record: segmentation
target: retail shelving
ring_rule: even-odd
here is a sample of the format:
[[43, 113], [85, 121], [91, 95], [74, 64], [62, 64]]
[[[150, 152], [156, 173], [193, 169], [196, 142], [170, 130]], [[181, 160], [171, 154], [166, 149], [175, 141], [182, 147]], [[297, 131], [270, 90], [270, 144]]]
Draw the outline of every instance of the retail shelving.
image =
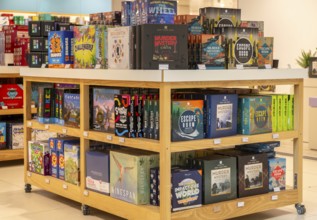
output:
[[[203, 70], [196, 71], [188, 70], [183, 71], [161, 70], [148, 71], [144, 70], [94, 70], [60, 69], [39, 69], [21, 68], [21, 74], [24, 78], [24, 94], [26, 106], [24, 111], [25, 137], [25, 146], [31, 138], [31, 128], [42, 129], [63, 133], [80, 137], [81, 143], [80, 156], [80, 174], [81, 181], [80, 186], [74, 186], [71, 194], [62, 193], [64, 182], [49, 177], [33, 174], [28, 171], [28, 162], [25, 158], [25, 175], [26, 191], [30, 191], [30, 184], [34, 185], [54, 193], [56, 188], [58, 194], [82, 203], [84, 214], [87, 214], [87, 206], [94, 207], [121, 217], [133, 220], [138, 219], [159, 219], [163, 220], [174, 219], [190, 220], [225, 219], [285, 206], [295, 204], [299, 213], [303, 213], [302, 198], [302, 145], [303, 89], [303, 79], [308, 77], [307, 71], [298, 69], [246, 70], [217, 70], [213, 71]], [[251, 143], [284, 139], [294, 139], [294, 160], [293, 177], [294, 181], [287, 190], [242, 198], [224, 202], [207, 205], [198, 208], [172, 213], [170, 208], [171, 204], [170, 196], [171, 162], [171, 153], [175, 152], [227, 147], [238, 144]], [[295, 105], [294, 113], [295, 129], [291, 131], [252, 135], [239, 135], [217, 139], [210, 139], [182, 142], [171, 142], [171, 93], [173, 89], [208, 88], [233, 88], [242, 86], [262, 85], [294, 85]], [[89, 140], [93, 140], [122, 145], [129, 147], [152, 151], [160, 153], [160, 170], [161, 176], [160, 181], [161, 185], [160, 191], [161, 207], [156, 207], [145, 205], [137, 206], [85, 189], [85, 151], [89, 149]], [[156, 88], [160, 91], [160, 140], [134, 139], [120, 138], [108, 133], [102, 133], [89, 130], [89, 86]], [[56, 127], [52, 125], [40, 125], [31, 121], [30, 95], [30, 83], [35, 82], [66, 82], [80, 85], [80, 128], [73, 133], [69, 132], [67, 127]], [[28, 159], [27, 147], [24, 152]], [[78, 191], [77, 197], [73, 194]]]
[[[23, 149], [10, 150], [6, 149], [8, 150], [0, 150], [0, 161], [5, 161], [22, 159], [24, 158]], [[10, 79], [15, 78], [20, 78], [20, 67], [8, 66], [0, 66], [0, 78], [6, 78]], [[23, 113], [23, 109], [7, 109], [1, 108], [0, 111], [0, 116], [11, 115], [22, 115]], [[36, 109], [35, 108], [31, 108], [31, 113], [36, 113]]]

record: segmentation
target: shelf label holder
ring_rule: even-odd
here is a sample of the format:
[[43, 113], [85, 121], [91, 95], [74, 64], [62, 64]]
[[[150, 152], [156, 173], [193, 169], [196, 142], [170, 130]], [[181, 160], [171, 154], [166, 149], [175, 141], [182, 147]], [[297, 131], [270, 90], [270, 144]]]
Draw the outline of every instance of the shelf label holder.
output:
[[278, 200], [278, 195], [273, 195], [271, 199], [273, 200], [271, 201], [275, 201]]
[[244, 207], [245, 205], [246, 204], [242, 201], [243, 202], [238, 202], [237, 205], [238, 208]]
[[248, 143], [249, 142], [249, 138], [247, 137], [243, 137], [242, 140], [243, 143]]
[[169, 70], [169, 64], [159, 64], [159, 70]]
[[221, 139], [214, 139], [214, 141], [213, 141], [215, 145], [217, 145], [221, 144]]

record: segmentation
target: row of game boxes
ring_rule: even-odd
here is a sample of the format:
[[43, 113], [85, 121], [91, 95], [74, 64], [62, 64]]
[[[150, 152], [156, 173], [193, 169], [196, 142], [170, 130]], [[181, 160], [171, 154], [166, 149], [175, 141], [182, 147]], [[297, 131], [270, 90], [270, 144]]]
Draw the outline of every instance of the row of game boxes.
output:
[[23, 149], [24, 147], [24, 139], [23, 141], [24, 135], [24, 127], [22, 122], [18, 121], [13, 122], [1, 121], [0, 124], [0, 149]]

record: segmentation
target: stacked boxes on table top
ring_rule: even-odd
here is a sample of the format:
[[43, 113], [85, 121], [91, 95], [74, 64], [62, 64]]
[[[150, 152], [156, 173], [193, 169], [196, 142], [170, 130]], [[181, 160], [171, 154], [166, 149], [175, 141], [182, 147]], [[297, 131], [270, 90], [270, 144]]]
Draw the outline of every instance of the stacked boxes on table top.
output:
[[92, 25], [103, 25], [120, 26], [121, 24], [121, 12], [119, 11], [112, 11], [110, 12], [105, 12], [90, 14], [89, 17], [89, 23]]

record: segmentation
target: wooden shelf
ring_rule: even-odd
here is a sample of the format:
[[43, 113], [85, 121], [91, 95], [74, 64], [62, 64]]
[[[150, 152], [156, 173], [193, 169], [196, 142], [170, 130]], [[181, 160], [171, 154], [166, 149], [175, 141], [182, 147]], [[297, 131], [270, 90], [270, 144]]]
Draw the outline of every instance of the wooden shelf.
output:
[[[172, 213], [172, 220], [212, 220], [227, 219], [245, 215], [268, 210], [273, 209], [279, 208], [284, 206], [296, 204], [298, 200], [298, 190], [287, 190], [276, 193], [270, 193], [237, 199], [214, 204], [209, 205], [205, 205], [199, 208], [192, 209], [179, 212]], [[244, 206], [238, 208], [238, 204], [241, 206], [243, 202]]]
[[220, 138], [212, 139], [207, 139], [187, 141], [177, 142], [171, 142], [171, 152], [178, 152], [196, 150], [211, 149], [216, 148], [227, 147], [237, 145], [256, 143], [260, 142], [275, 141], [281, 141], [279, 140], [298, 138], [300, 134], [296, 131], [286, 131], [288, 132], [283, 132], [269, 133], [253, 135], [239, 135]]
[[24, 149], [19, 149], [11, 150], [13, 149], [8, 149], [6, 150], [0, 150], [0, 161], [6, 161], [15, 160], [19, 160], [24, 158]]
[[22, 67], [12, 66], [0, 66], [0, 78], [16, 78], [21, 77], [20, 74], [20, 68]]
[[[24, 109], [20, 108], [22, 109], [0, 109], [0, 114], [1, 116], [6, 115], [16, 115], [23, 114]], [[37, 112], [37, 108], [32, 108], [31, 110], [32, 114], [36, 114]]]
[[85, 190], [83, 198], [83, 203], [96, 208], [104, 211], [118, 216], [127, 219], [144, 219], [159, 220], [160, 216], [159, 207], [148, 205], [136, 205], [125, 202], [96, 192]]
[[79, 202], [81, 202], [81, 193], [80, 186], [75, 185], [71, 184], [59, 179], [49, 176], [45, 176], [27, 171], [26, 178], [25, 177], [26, 183], [27, 183], [38, 187], [45, 190], [59, 195], [70, 199]]
[[63, 134], [75, 137], [81, 137], [81, 133], [79, 128], [75, 128], [62, 126], [57, 124], [42, 124], [40, 123], [36, 120], [30, 120], [28, 121], [27, 122], [27, 127], [38, 130], [47, 130], [51, 132], [60, 133], [58, 134]]
[[159, 141], [155, 140], [148, 139], [142, 138], [126, 138], [115, 136], [115, 134], [101, 132], [93, 131], [87, 131], [85, 132], [84, 133], [84, 138], [86, 139], [104, 142], [107, 143], [115, 144], [133, 148], [150, 151], [156, 152], [160, 152], [160, 146]]

